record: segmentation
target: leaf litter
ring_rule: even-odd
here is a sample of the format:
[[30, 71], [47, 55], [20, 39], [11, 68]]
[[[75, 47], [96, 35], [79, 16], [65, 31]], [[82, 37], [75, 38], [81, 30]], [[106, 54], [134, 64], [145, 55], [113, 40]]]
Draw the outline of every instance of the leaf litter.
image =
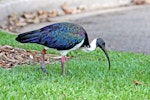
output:
[[[8, 45], [3, 45], [5, 46], [0, 46], [0, 67], [5, 68], [10, 68], [18, 66], [16, 65], [31, 64], [39, 64], [41, 60], [41, 52], [37, 51], [34, 51], [22, 49], [13, 47]], [[61, 56], [56, 55], [52, 54], [45, 54], [45, 63], [48, 64], [52, 64], [56, 63], [60, 61]]]
[[64, 5], [63, 3], [61, 7], [60, 7], [64, 13], [59, 12], [61, 11], [55, 10], [49, 10], [51, 11], [44, 10], [40, 9], [42, 10], [38, 10], [33, 12], [22, 12], [24, 13], [20, 15], [15, 13], [10, 14], [7, 19], [7, 23], [2, 25], [0, 25], [0, 29], [1, 29], [12, 32], [19, 33], [19, 30], [22, 28], [31, 24], [34, 24], [46, 22], [51, 22], [51, 18], [58, 17], [56, 16], [61, 16], [69, 14], [76, 14], [80, 13], [85, 12], [86, 8], [87, 7], [81, 6], [80, 6], [73, 8], [68, 7], [67, 3], [65, 1]]

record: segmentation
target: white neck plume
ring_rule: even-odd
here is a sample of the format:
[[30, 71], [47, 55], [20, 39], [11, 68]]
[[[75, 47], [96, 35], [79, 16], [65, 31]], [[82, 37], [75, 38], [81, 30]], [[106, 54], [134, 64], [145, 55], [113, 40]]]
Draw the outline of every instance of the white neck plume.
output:
[[90, 43], [90, 47], [84, 47], [80, 49], [84, 51], [84, 52], [88, 52], [93, 51], [96, 49], [96, 45], [97, 39], [95, 39]]

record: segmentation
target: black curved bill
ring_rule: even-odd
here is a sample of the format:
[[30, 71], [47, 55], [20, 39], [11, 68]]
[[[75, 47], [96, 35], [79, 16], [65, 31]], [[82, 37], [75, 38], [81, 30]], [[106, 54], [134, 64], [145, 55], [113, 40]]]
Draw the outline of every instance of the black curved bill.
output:
[[107, 58], [109, 66], [109, 71], [110, 69], [110, 60], [107, 52], [105, 48], [106, 47], [101, 47], [101, 48], [105, 54]]

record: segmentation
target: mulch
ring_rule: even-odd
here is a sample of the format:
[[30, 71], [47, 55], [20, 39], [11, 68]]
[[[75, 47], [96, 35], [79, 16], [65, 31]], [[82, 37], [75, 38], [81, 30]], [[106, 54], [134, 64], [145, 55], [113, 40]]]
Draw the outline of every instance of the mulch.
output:
[[[18, 66], [16, 65], [31, 64], [39, 64], [41, 60], [41, 52], [37, 51], [34, 51], [22, 49], [13, 47], [8, 45], [3, 45], [5, 46], [0, 46], [0, 67], [5, 68], [10, 68]], [[50, 63], [48, 64], [53, 64], [59, 62], [61, 57], [61, 56], [56, 55], [52, 54], [46, 54], [45, 57], [45, 62], [46, 64]]]

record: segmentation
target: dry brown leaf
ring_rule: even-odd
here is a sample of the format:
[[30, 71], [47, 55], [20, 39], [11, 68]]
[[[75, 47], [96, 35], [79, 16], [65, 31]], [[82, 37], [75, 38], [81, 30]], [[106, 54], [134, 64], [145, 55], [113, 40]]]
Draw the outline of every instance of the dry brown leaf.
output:
[[38, 17], [37, 17], [33, 19], [33, 23], [36, 24], [34, 23], [39, 23], [40, 21]]
[[42, 10], [38, 10], [37, 13], [39, 15], [47, 14], [47, 16], [49, 12]]
[[73, 10], [67, 7], [67, 3], [65, 1], [64, 3], [61, 7], [61, 8], [64, 12], [66, 14], [72, 14]]
[[26, 19], [22, 17], [19, 17], [19, 22], [26, 22]]
[[17, 27], [22, 27], [27, 25], [27, 23], [25, 22], [18, 22], [16, 23], [15, 23]]
[[14, 20], [15, 20], [19, 17], [18, 16], [17, 14], [12, 14], [7, 17], [10, 18]]
[[24, 12], [23, 17], [27, 19], [31, 19], [35, 17], [35, 15], [31, 13], [25, 13]]
[[48, 15], [48, 17], [54, 17], [58, 16], [58, 11], [56, 10], [51, 11]]
[[12, 31], [14, 28], [12, 26], [8, 26], [8, 30]]
[[0, 60], [0, 66], [4, 68], [5, 68], [6, 65], [5, 62]]
[[41, 15], [45, 12], [43, 10], [39, 10], [37, 11], [38, 15]]
[[0, 28], [6, 30], [7, 28], [7, 26], [5, 25], [0, 25]]
[[132, 2], [137, 5], [141, 5], [146, 3], [146, 1], [144, 0], [133, 0]]
[[[30, 13], [28, 12], [23, 13], [22, 15], [12, 14], [8, 16], [8, 23], [5, 25], [1, 25], [0, 28], [6, 30], [6, 31], [10, 31], [13, 32], [18, 33], [21, 28], [26, 26], [30, 24], [34, 24], [42, 22], [47, 22], [51, 21], [51, 17], [55, 17], [59, 15], [60, 16], [65, 15], [63, 14], [61, 14], [57, 11], [59, 10], [52, 10], [51, 12], [42, 10], [38, 10], [38, 11]], [[85, 11], [85, 6], [81, 5], [82, 6], [78, 6], [78, 7], [73, 9], [68, 7], [66, 1], [61, 7], [65, 14], [70, 14], [80, 13], [84, 11]]]
[[134, 80], [133, 79], [133, 83], [135, 83], [135, 85], [141, 85], [142, 83], [140, 81]]
[[15, 23], [19, 21], [19, 16], [15, 14], [11, 14], [13, 15], [8, 16], [8, 24], [11, 25], [15, 25]]

